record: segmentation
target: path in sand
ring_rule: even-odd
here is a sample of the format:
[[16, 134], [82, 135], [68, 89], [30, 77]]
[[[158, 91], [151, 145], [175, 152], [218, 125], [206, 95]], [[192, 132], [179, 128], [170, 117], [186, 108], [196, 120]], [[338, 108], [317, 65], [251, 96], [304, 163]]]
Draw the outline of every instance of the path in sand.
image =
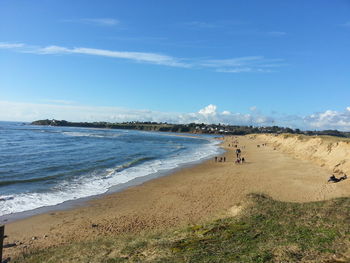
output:
[[[262, 143], [247, 137], [238, 137], [240, 146], [246, 146], [241, 151], [247, 162], [242, 165], [234, 164], [235, 156], [234, 152], [235, 148], [227, 147], [234, 140], [227, 136], [223, 145], [228, 150], [224, 155], [227, 161], [223, 163], [215, 163], [212, 159], [199, 165], [183, 169], [169, 176], [162, 177], [128, 189], [122, 192], [110, 195], [97, 200], [91, 201], [89, 206], [63, 211], [40, 215], [8, 224], [6, 228], [10, 243], [15, 240], [23, 242], [23, 244], [4, 252], [11, 255], [24, 252], [31, 248], [41, 248], [77, 240], [83, 240], [103, 235], [147, 229], [155, 229], [176, 226], [183, 224], [199, 222], [227, 211], [235, 212], [237, 207], [246, 200], [246, 195], [253, 192], [260, 192], [265, 193], [278, 200], [300, 202], [316, 201], [349, 195], [350, 186], [348, 182], [333, 184], [326, 182], [331, 172], [314, 164], [296, 159], [281, 152], [274, 150], [272, 146], [256, 147]], [[34, 235], [36, 240], [31, 240]]]

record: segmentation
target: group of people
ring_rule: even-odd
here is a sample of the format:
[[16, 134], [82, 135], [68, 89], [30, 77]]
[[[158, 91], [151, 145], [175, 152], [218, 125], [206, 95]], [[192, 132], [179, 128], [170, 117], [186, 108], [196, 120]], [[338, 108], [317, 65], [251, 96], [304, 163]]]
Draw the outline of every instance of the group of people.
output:
[[245, 162], [245, 158], [241, 156], [241, 149], [239, 148], [237, 148], [235, 152], [236, 154], [236, 159], [235, 163], [238, 164], [243, 164]]
[[[245, 162], [245, 158], [241, 156], [242, 151], [240, 150], [242, 149], [238, 148], [238, 140], [236, 140], [231, 143], [233, 144], [228, 144], [229, 147], [233, 147], [237, 149], [235, 150], [236, 158], [235, 163], [238, 164], [243, 164]], [[226, 162], [226, 157], [219, 157], [215, 156], [214, 158], [215, 162]], [[244, 148], [244, 146], [241, 147]]]
[[243, 164], [245, 162], [245, 158], [243, 156], [242, 158], [238, 157], [235, 162], [237, 164]]
[[[233, 147], [237, 149], [235, 150], [236, 158], [235, 163], [238, 164], [242, 164], [245, 162], [245, 158], [241, 156], [242, 151], [240, 149], [238, 144], [239, 144], [238, 140], [235, 140], [231, 143], [233, 144], [228, 144], [229, 147]], [[341, 172], [340, 175], [342, 176], [338, 177], [337, 177], [333, 174], [329, 177], [328, 182], [338, 183], [339, 182], [347, 179], [347, 175], [346, 174]], [[226, 162], [226, 157], [215, 157], [215, 162]], [[262, 146], [267, 146], [266, 142], [261, 144], [257, 144], [257, 148], [259, 148]], [[255, 139], [252, 137], [250, 137], [250, 139]], [[276, 148], [273, 148], [273, 150], [276, 150]], [[244, 146], [240, 147], [243, 148], [244, 148]]]
[[215, 156], [214, 160], [215, 158], [215, 162], [226, 162], [226, 157], [220, 157], [220, 158], [216, 156]]

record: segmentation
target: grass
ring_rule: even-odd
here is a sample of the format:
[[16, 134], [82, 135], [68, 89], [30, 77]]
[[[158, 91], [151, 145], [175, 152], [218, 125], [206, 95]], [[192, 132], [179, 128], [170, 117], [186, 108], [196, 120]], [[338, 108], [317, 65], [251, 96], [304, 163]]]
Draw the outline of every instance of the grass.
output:
[[327, 135], [309, 135], [297, 134], [285, 133], [281, 133], [283, 134], [279, 134], [285, 139], [287, 138], [291, 138], [295, 137], [302, 141], [307, 141], [311, 139], [321, 139], [325, 141], [330, 143], [345, 142], [349, 143], [350, 142], [350, 138], [342, 137]]
[[126, 262], [250, 262], [267, 262], [350, 262], [350, 198], [341, 198], [328, 201], [300, 204], [275, 201], [266, 196], [257, 194], [249, 196], [253, 203], [238, 217], [224, 218], [199, 225], [193, 225], [185, 228], [154, 233], [103, 238], [87, 242], [76, 243], [24, 255], [13, 262], [103, 262], [107, 263]]

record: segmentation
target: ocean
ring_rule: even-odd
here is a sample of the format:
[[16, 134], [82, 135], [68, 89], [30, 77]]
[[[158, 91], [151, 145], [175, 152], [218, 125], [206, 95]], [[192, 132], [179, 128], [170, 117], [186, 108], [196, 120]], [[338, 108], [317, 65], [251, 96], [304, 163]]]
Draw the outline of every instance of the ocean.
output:
[[146, 132], [131, 130], [94, 129], [84, 128], [37, 126], [22, 123], [6, 122], [0, 122], [0, 216], [56, 205], [68, 201], [103, 194], [118, 186], [134, 180], [156, 174], [160, 176], [174, 169], [209, 158], [223, 151], [218, 146], [218, 141], [210, 136], [185, 137], [170, 133]]

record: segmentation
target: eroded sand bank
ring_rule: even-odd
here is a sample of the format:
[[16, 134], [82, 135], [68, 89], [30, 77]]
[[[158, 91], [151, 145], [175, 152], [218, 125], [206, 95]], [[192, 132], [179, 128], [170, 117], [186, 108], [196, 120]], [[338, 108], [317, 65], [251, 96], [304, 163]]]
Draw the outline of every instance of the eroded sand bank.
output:
[[281, 135], [261, 134], [256, 136], [257, 139], [268, 143], [277, 149], [293, 156], [301, 160], [305, 160], [310, 161], [320, 166], [325, 167], [333, 171], [333, 173], [341, 175], [346, 174], [350, 174], [350, 139], [345, 139], [327, 136], [311, 136], [283, 134]]

